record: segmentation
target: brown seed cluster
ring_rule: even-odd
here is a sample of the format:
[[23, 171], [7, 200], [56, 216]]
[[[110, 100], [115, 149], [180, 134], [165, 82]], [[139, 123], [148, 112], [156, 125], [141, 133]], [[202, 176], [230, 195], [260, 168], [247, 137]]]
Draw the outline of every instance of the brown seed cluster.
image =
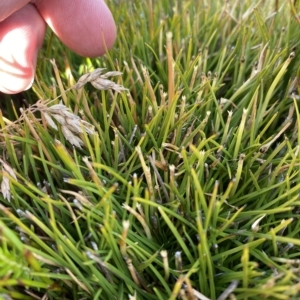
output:
[[59, 130], [54, 120], [58, 122], [61, 126], [61, 130], [65, 138], [73, 145], [79, 148], [83, 145], [83, 142], [78, 135], [79, 134], [85, 132], [88, 134], [95, 134], [94, 126], [86, 121], [83, 120], [78, 116], [70, 112], [69, 108], [65, 106], [61, 101], [60, 103], [49, 107], [42, 104], [41, 103], [39, 108], [42, 114], [46, 121], [47, 125], [56, 130]]
[[2, 195], [3, 193], [3, 198], [8, 200], [9, 202], [10, 200], [11, 195], [10, 190], [10, 181], [9, 177], [11, 177], [16, 180], [17, 180], [17, 178], [13, 169], [5, 162], [1, 159], [0, 158], [0, 162], [2, 166], [2, 174], [1, 191]]
[[[36, 103], [36, 106], [43, 116], [48, 126], [56, 130], [58, 130], [56, 122], [60, 124], [62, 132], [64, 136], [70, 143], [76, 147], [80, 148], [83, 144], [82, 139], [77, 135], [84, 132], [88, 134], [95, 134], [94, 126], [87, 122], [83, 120], [78, 116], [74, 114], [61, 102], [58, 104], [49, 107], [42, 102]], [[118, 76], [122, 74], [122, 72], [116, 71], [111, 71], [104, 73], [105, 68], [98, 68], [93, 71], [85, 74], [80, 77], [78, 81], [71, 89], [79, 89], [89, 82], [96, 88], [100, 90], [113, 90], [117, 92], [125, 91], [129, 90], [122, 86], [108, 79], [109, 77]]]
[[73, 87], [73, 88], [78, 89], [82, 88], [86, 83], [90, 82], [96, 89], [103, 90], [114, 90], [118, 92], [129, 90], [118, 84], [108, 79], [108, 77], [117, 76], [121, 75], [122, 73], [123, 72], [115, 71], [111, 71], [103, 74], [104, 68], [98, 68], [93, 71], [94, 72], [87, 73], [81, 76], [78, 81]]

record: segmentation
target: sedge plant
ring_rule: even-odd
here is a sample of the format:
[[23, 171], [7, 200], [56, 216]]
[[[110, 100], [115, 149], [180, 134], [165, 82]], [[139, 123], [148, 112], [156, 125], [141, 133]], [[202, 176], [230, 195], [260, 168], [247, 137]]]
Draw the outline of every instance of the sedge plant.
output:
[[0, 114], [1, 167], [0, 226], [0, 299], [203, 299], [299, 299], [300, 229], [300, 193], [299, 34], [298, 1], [231, 1], [161, 0], [128, 1], [108, 0], [118, 26], [118, 39], [113, 49], [104, 56], [94, 59], [78, 57], [63, 46], [50, 31], [38, 60], [37, 76], [32, 90], [21, 96], [27, 101], [12, 101], [7, 95]]

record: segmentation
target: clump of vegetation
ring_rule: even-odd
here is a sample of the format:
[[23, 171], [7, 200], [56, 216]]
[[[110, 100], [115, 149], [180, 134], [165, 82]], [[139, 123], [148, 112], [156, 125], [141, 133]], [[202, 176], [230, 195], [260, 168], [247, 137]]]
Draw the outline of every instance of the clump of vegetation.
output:
[[300, 182], [300, 119], [298, 103], [299, 95], [299, 27], [296, 8], [291, 1], [230, 1], [111, 1], [109, 3], [119, 27], [118, 39], [114, 48], [104, 56], [96, 59], [80, 58], [71, 53], [49, 31], [46, 45], [39, 58], [37, 76], [32, 92], [25, 94], [27, 106], [20, 109], [14, 102], [7, 103], [0, 116], [2, 158], [0, 213], [0, 298], [5, 299], [236, 299], [298, 299], [300, 294], [299, 273], [300, 238], [299, 200]]

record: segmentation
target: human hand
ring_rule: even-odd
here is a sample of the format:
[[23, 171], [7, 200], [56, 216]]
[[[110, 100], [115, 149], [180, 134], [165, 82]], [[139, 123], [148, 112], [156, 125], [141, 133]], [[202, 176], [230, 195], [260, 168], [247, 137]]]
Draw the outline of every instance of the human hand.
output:
[[112, 47], [116, 37], [116, 29], [113, 17], [104, 0], [0, 0], [0, 91], [9, 94], [17, 93], [27, 89], [32, 85], [35, 73], [37, 54], [42, 45], [45, 33], [47, 23], [64, 44], [79, 55], [93, 57], [104, 54], [106, 50]]

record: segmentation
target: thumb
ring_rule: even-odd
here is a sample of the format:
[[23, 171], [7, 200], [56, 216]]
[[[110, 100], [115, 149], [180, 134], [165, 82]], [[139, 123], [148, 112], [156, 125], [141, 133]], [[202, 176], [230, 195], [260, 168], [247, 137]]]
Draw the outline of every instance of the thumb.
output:
[[34, 78], [37, 54], [42, 44], [45, 31], [45, 23], [33, 5], [27, 4], [0, 23], [0, 91], [6, 93], [13, 94], [28, 89], [32, 84]]

